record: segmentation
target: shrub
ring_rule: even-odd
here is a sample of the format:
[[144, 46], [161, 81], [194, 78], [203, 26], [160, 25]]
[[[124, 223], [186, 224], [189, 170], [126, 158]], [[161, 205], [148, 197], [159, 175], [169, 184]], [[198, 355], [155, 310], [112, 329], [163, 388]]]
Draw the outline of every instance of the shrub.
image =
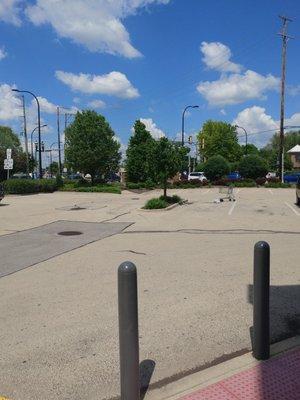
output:
[[120, 186], [112, 185], [104, 185], [88, 186], [76, 187], [74, 182], [73, 184], [69, 184], [63, 185], [65, 186], [59, 190], [64, 191], [85, 192], [95, 192], [110, 193], [121, 194], [121, 190]]
[[256, 187], [257, 185], [255, 181], [253, 180], [241, 180], [243, 181], [235, 182], [234, 185], [236, 187]]
[[230, 166], [226, 159], [223, 157], [219, 155], [209, 158], [208, 160], [204, 165], [204, 171], [205, 175], [209, 180], [214, 181], [212, 180], [217, 180], [228, 174], [230, 171]]
[[55, 179], [40, 179], [35, 181], [36, 184], [38, 189], [38, 192], [49, 193], [51, 193], [57, 190], [57, 186], [56, 181]]
[[182, 202], [182, 200], [178, 195], [168, 196], [164, 197], [163, 195], [159, 197], [160, 200], [164, 200], [165, 201], [169, 204], [173, 204]]
[[290, 188], [292, 187], [289, 183], [275, 182], [276, 183], [272, 182], [267, 182], [265, 186], [265, 187], [270, 188]]
[[145, 188], [145, 183], [140, 182], [138, 183], [130, 182], [126, 182], [126, 188], [130, 190], [143, 189]]
[[222, 178], [218, 179], [212, 182], [214, 184], [212, 185], [221, 186], [229, 186], [231, 182], [230, 181], [228, 178]]
[[24, 194], [37, 193], [39, 188], [38, 187], [38, 186], [34, 180], [26, 179], [10, 179], [4, 182], [4, 189], [6, 193], [11, 194]]
[[239, 171], [241, 174], [243, 178], [248, 178], [255, 179], [260, 177], [264, 177], [267, 174], [268, 170], [268, 166], [266, 161], [261, 157], [257, 155], [251, 154], [253, 155], [248, 155], [242, 158], [239, 165]]
[[64, 183], [63, 179], [62, 179], [61, 175], [58, 174], [56, 177], [56, 184], [57, 188], [63, 187]]
[[281, 182], [279, 178], [277, 177], [271, 177], [267, 179], [268, 183], [277, 183]]
[[256, 180], [256, 184], [261, 186], [265, 184], [267, 180], [267, 179], [263, 177], [261, 178], [257, 178]]
[[153, 198], [149, 200], [148, 200], [145, 205], [144, 208], [147, 209], [161, 209], [165, 208], [169, 205], [164, 199], [158, 198]]

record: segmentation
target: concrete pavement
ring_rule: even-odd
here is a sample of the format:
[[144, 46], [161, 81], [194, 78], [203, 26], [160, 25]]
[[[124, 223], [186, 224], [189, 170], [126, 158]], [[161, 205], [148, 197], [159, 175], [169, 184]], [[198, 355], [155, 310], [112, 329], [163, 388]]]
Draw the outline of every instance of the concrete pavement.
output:
[[[144, 213], [138, 210], [155, 193], [139, 194], [125, 192], [121, 196], [108, 194], [64, 193], [18, 197], [7, 197], [5, 201], [9, 206], [0, 207], [1, 234], [21, 230], [59, 220], [102, 222], [133, 222], [131, 226], [121, 233], [87, 245], [0, 279], [0, 316], [1, 320], [0, 343], [0, 395], [17, 400], [107, 399], [118, 395], [119, 383], [116, 273], [118, 265], [126, 259], [132, 260], [138, 267], [141, 359], [154, 360], [156, 364], [151, 383], [158, 386], [196, 370], [222, 356], [251, 348], [250, 331], [252, 315], [251, 292], [253, 244], [258, 240], [267, 240], [271, 245], [272, 288], [271, 292], [273, 340], [292, 335], [299, 329], [299, 217], [285, 203], [298, 210], [294, 204], [294, 190], [274, 190], [272, 195], [267, 189], [240, 189], [234, 210], [230, 213], [232, 203], [213, 204], [218, 192], [214, 189], [199, 189], [175, 191], [193, 203], [160, 213]], [[75, 204], [87, 206], [85, 210], [71, 211], [65, 209]]]

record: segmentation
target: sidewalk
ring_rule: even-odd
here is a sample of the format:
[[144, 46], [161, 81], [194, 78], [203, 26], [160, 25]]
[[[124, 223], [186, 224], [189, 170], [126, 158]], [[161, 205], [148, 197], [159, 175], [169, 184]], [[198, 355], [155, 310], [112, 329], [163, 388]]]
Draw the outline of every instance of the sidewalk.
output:
[[255, 360], [250, 352], [205, 369], [199, 371], [159, 388], [151, 390], [145, 395], [145, 400], [300, 400], [300, 336], [296, 336], [278, 343], [271, 345], [271, 358], [267, 361], [262, 362]]
[[181, 398], [183, 400], [300, 400], [300, 348], [298, 348], [259, 364], [247, 370], [202, 389]]

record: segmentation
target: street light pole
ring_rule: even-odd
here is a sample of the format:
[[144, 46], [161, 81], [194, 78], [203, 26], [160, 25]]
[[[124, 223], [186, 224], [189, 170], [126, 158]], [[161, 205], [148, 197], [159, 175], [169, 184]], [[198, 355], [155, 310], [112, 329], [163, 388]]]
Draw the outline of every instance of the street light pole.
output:
[[27, 93], [33, 96], [37, 104], [38, 114], [38, 134], [39, 152], [39, 177], [41, 180], [42, 176], [42, 164], [41, 145], [41, 129], [40, 110], [40, 106], [39, 101], [36, 95], [33, 93], [29, 91], [25, 90], [12, 89], [12, 91], [20, 93]]
[[182, 129], [181, 136], [182, 134], [181, 141], [182, 148], [184, 145], [184, 137], [185, 123], [185, 119], [184, 121], [186, 111], [190, 108], [199, 108], [198, 104], [193, 106], [189, 105], [190, 106], [186, 106], [182, 114]]
[[243, 130], [245, 134], [246, 140], [245, 151], [245, 155], [247, 155], [248, 138], [248, 135], [246, 129], [244, 127], [237, 125], [235, 125], [235, 128], [238, 128]]
[[[37, 126], [32, 130], [31, 135], [31, 156], [33, 159], [33, 135], [36, 130], [37, 128], [38, 130], [38, 126]], [[45, 124], [40, 127], [42, 128], [47, 126], [47, 124], [46, 124]]]

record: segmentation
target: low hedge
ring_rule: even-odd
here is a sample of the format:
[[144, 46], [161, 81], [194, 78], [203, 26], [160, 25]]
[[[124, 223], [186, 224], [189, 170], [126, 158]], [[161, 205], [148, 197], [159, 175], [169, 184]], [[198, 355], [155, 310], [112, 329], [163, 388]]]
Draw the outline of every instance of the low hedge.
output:
[[121, 194], [121, 190], [120, 186], [114, 185], [102, 185], [88, 186], [78, 187], [74, 185], [74, 183], [65, 184], [64, 187], [63, 187], [58, 190], [62, 191], [75, 192], [95, 192], [110, 193]]
[[4, 189], [6, 193], [11, 194], [24, 194], [41, 193], [39, 192], [47, 193], [51, 193], [57, 190], [57, 184], [55, 179], [41, 179], [37, 180], [27, 179], [10, 179], [4, 182]]
[[292, 185], [288, 183], [276, 182], [269, 182], [265, 184], [265, 187], [268, 188], [291, 188], [292, 186]]

